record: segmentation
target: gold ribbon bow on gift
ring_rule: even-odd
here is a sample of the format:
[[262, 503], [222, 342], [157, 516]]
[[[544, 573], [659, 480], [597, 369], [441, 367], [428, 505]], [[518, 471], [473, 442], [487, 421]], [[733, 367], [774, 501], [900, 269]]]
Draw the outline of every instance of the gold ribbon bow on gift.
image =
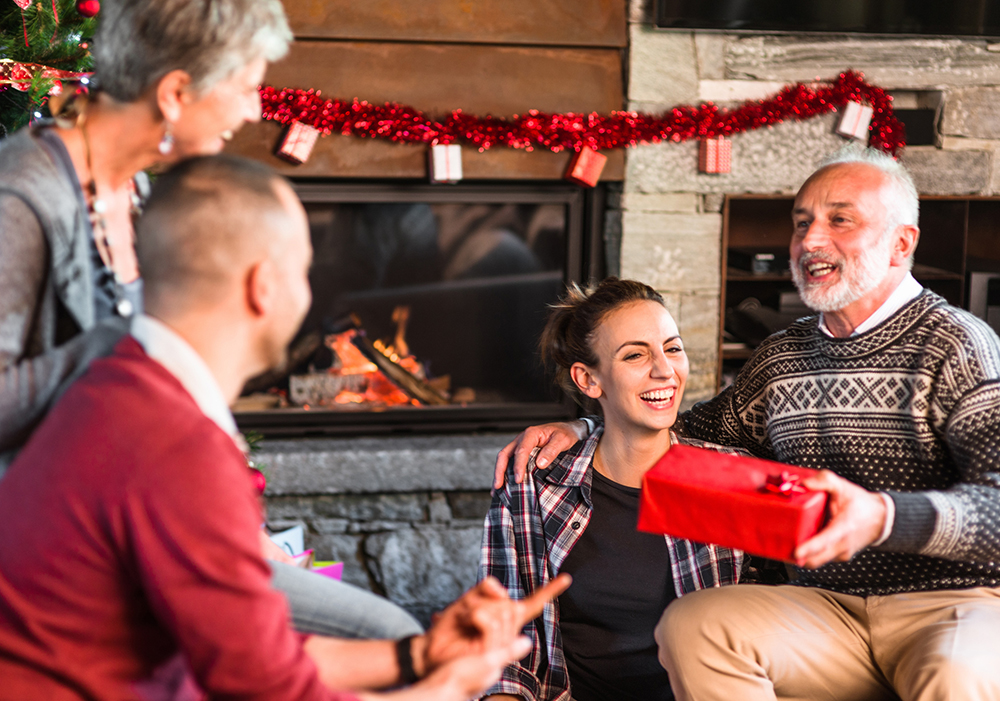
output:
[[784, 471], [779, 474], [772, 474], [767, 476], [761, 491], [778, 495], [784, 497], [789, 498], [795, 493], [803, 493], [807, 491], [800, 483], [800, 475]]

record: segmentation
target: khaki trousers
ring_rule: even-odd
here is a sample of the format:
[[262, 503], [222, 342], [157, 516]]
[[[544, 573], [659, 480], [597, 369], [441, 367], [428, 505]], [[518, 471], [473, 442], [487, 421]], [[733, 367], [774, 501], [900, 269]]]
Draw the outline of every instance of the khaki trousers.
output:
[[777, 699], [811, 701], [880, 701], [900, 698], [904, 701], [1000, 701], [1000, 589], [987, 588], [909, 593], [865, 598], [798, 586], [739, 585], [698, 591], [684, 596], [670, 605], [656, 628], [660, 660], [667, 670], [678, 701], [760, 701]]

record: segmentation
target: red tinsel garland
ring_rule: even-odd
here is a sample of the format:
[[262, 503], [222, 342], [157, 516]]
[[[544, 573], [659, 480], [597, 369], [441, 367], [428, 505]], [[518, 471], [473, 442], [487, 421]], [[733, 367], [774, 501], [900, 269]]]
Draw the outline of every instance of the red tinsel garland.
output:
[[860, 72], [846, 71], [826, 87], [814, 87], [800, 83], [789, 86], [768, 99], [749, 101], [737, 109], [727, 110], [708, 102], [699, 106], [678, 106], [659, 116], [618, 110], [606, 116], [595, 114], [548, 114], [533, 110], [509, 120], [490, 116], [476, 117], [456, 110], [444, 121], [431, 120], [412, 107], [391, 103], [376, 105], [356, 99], [351, 101], [323, 99], [320, 91], [261, 86], [263, 118], [286, 124], [296, 120], [314, 127], [326, 135], [333, 133], [388, 140], [399, 143], [448, 143], [463, 141], [484, 151], [496, 145], [524, 149], [545, 148], [557, 152], [567, 149], [578, 151], [585, 146], [595, 150], [608, 150], [667, 140], [680, 141], [730, 135], [779, 123], [787, 119], [807, 119], [833, 111], [850, 101], [869, 104], [875, 111], [870, 125], [870, 145], [894, 155], [905, 145], [905, 130], [892, 111], [891, 98], [884, 89], [868, 84]]

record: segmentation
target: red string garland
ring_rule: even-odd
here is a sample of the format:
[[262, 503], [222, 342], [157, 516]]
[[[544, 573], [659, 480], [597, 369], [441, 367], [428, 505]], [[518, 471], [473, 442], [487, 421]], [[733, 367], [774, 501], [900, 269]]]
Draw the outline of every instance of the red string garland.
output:
[[779, 123], [787, 119], [804, 120], [833, 111], [850, 101], [869, 104], [874, 112], [870, 127], [869, 145], [894, 155], [905, 145], [905, 130], [894, 114], [890, 97], [885, 90], [867, 83], [860, 72], [846, 71], [826, 87], [816, 87], [801, 83], [789, 86], [768, 99], [749, 101], [730, 111], [709, 103], [695, 106], [678, 106], [661, 115], [616, 111], [604, 116], [597, 114], [548, 114], [533, 110], [509, 120], [490, 116], [478, 117], [455, 110], [443, 122], [430, 119], [412, 107], [393, 103], [375, 105], [356, 99], [351, 101], [322, 99], [321, 91], [261, 86], [262, 118], [288, 124], [294, 120], [314, 127], [326, 135], [333, 133], [405, 143], [452, 143], [460, 140], [484, 151], [496, 145], [528, 150], [541, 147], [556, 152], [564, 150], [579, 151], [585, 146], [595, 150], [615, 149], [668, 140], [676, 142], [726, 136]]
[[42, 77], [57, 81], [77, 79], [90, 76], [90, 72], [75, 72], [56, 69], [38, 63], [21, 63], [6, 59], [0, 59], [0, 89], [11, 87], [26, 93], [31, 87], [32, 82], [36, 74], [41, 73]]

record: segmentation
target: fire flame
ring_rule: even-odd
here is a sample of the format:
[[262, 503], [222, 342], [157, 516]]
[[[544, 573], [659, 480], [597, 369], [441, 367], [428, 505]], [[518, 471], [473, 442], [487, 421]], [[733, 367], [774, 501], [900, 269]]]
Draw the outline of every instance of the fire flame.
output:
[[[344, 389], [333, 398], [334, 403], [341, 405], [370, 403], [391, 406], [408, 405], [419, 406], [419, 402], [411, 398], [394, 384], [379, 370], [375, 364], [369, 361], [351, 341], [358, 334], [354, 329], [343, 333], [329, 336], [325, 340], [326, 345], [335, 352], [340, 362], [340, 367], [331, 368], [330, 373], [336, 375], [362, 375], [363, 392]], [[373, 345], [390, 359], [415, 374], [423, 375], [423, 370], [416, 358], [409, 355], [400, 357], [393, 345], [386, 346], [377, 340]]]

